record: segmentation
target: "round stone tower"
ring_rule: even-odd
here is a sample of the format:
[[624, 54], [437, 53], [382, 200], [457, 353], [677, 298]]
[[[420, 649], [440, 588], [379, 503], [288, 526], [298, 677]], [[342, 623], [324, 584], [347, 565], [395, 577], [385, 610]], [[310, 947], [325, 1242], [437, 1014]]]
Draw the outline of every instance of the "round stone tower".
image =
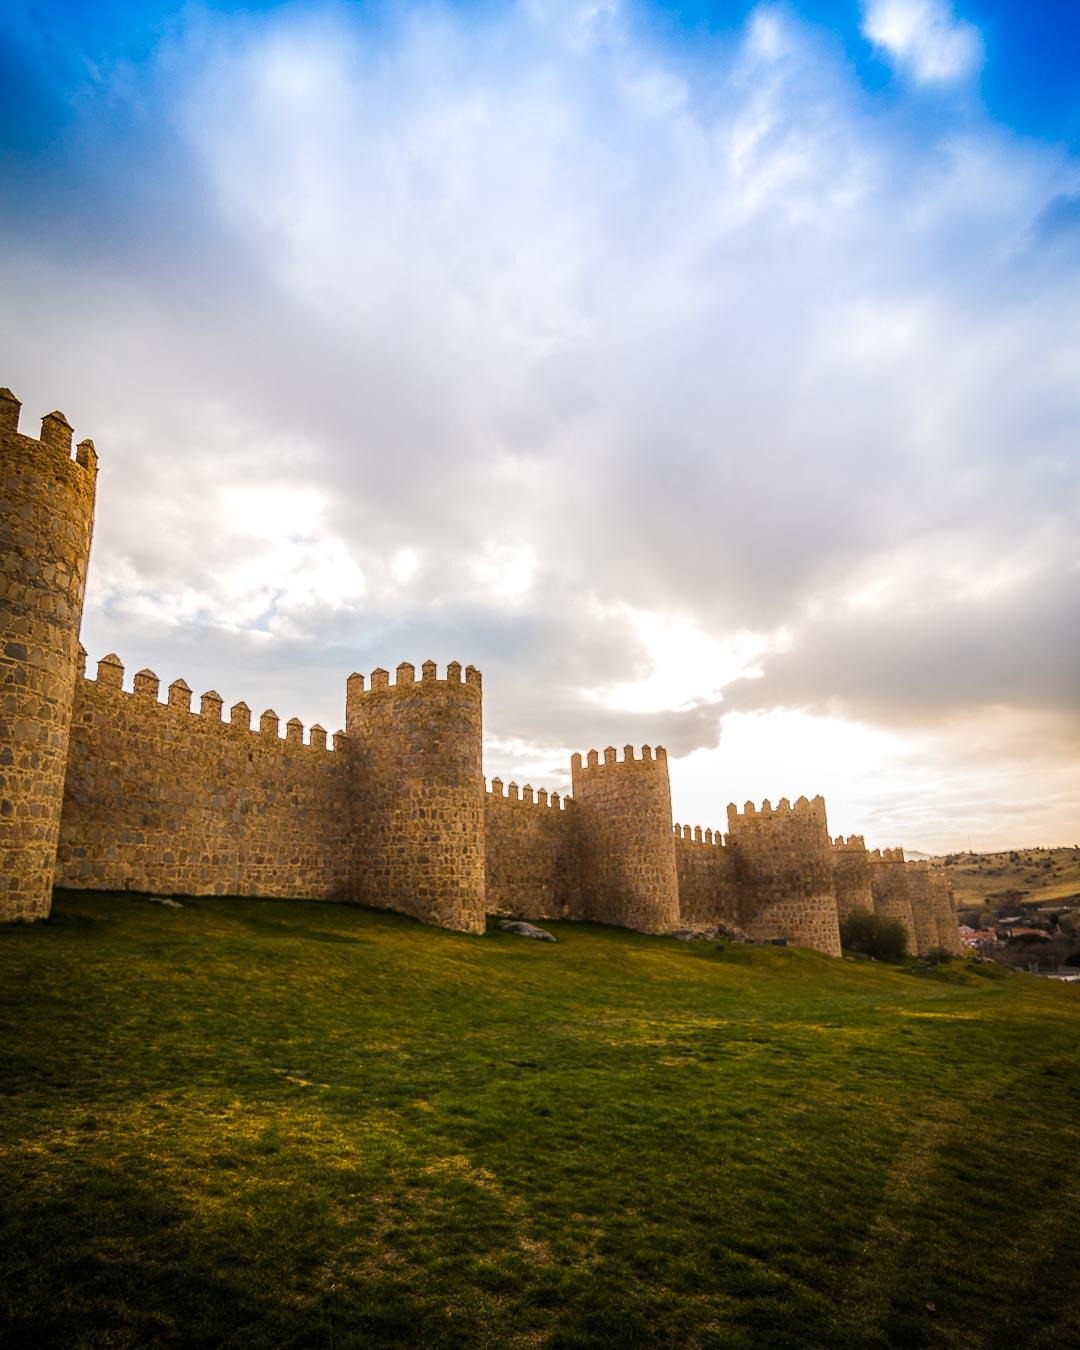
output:
[[932, 902], [938, 934], [938, 944], [941, 949], [952, 955], [962, 955], [963, 951], [953, 895], [947, 876], [940, 869], [929, 872], [929, 878]]
[[907, 932], [909, 950], [913, 953], [917, 951], [917, 938], [908, 886], [908, 876], [902, 847], [893, 849], [873, 850], [869, 855], [871, 874], [871, 882], [875, 913], [882, 916], [899, 919]]
[[846, 840], [839, 836], [834, 842], [834, 852], [836, 887], [836, 900], [839, 923], [843, 924], [850, 914], [857, 910], [873, 913], [874, 909], [871, 883], [869, 858], [863, 836], [853, 835]]
[[679, 891], [666, 750], [645, 746], [637, 758], [634, 746], [625, 746], [622, 761], [613, 747], [606, 748], [602, 763], [597, 750], [590, 751], [583, 764], [581, 754], [572, 756], [573, 807], [583, 889], [583, 916], [589, 919], [651, 933], [669, 933], [680, 926]]
[[54, 412], [43, 418], [40, 440], [18, 433], [20, 405], [8, 389], [0, 390], [0, 680], [3, 692], [0, 716], [0, 921], [46, 918], [50, 910], [75, 683], [80, 668], [79, 635], [94, 514], [97, 461], [93, 443], [85, 439], [72, 456], [72, 429], [62, 413]]
[[757, 939], [785, 938], [795, 945], [839, 956], [841, 952], [835, 885], [835, 866], [823, 797], [801, 798], [793, 806], [784, 798], [774, 808], [766, 800], [759, 811], [748, 801], [742, 813], [733, 805], [728, 806], [728, 846], [732, 848], [744, 928]]
[[424, 662], [419, 682], [412, 664], [399, 664], [393, 685], [386, 670], [376, 669], [366, 690], [364, 677], [355, 673], [348, 681], [346, 719], [348, 751], [352, 757], [357, 810], [353, 854], [353, 896], [362, 903], [409, 914], [425, 922], [463, 931], [482, 933], [485, 927], [485, 785], [482, 769], [482, 697], [480, 672], [473, 668], [450, 662], [445, 679], [438, 678], [435, 662]]
[[937, 950], [941, 945], [928, 864], [926, 860], [910, 860], [905, 862], [908, 895], [912, 913], [915, 954], [924, 955]]

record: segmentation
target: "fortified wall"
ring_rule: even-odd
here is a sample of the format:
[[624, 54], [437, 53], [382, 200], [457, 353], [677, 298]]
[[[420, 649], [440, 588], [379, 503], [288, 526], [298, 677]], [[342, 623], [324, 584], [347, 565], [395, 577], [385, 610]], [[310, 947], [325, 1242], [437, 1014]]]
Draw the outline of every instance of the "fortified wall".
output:
[[285, 724], [268, 708], [257, 719], [242, 700], [228, 709], [214, 689], [201, 694], [195, 709], [190, 685], [176, 678], [163, 694], [155, 672], [139, 670], [128, 685], [120, 658], [107, 654], [89, 676], [78, 637], [92, 534], [98, 456], [88, 440], [72, 451], [73, 430], [60, 412], [44, 417], [40, 439], [18, 432], [19, 403], [6, 389], [0, 392], [0, 679], [0, 922], [48, 916], [53, 885], [172, 895], [227, 895], [359, 902], [464, 932], [483, 933], [488, 915], [597, 921], [655, 933], [723, 925], [760, 940], [781, 940], [839, 955], [839, 923], [859, 908], [901, 919], [915, 951], [960, 950], [955, 912], [946, 879], [895, 850], [868, 853], [861, 837], [830, 840], [823, 798], [728, 808], [728, 830], [673, 825], [667, 757], [663, 747], [594, 750], [571, 758], [572, 797], [483, 778], [481, 672], [452, 661], [441, 675], [435, 662], [350, 676], [345, 689], [345, 730], [334, 734], [292, 718]]

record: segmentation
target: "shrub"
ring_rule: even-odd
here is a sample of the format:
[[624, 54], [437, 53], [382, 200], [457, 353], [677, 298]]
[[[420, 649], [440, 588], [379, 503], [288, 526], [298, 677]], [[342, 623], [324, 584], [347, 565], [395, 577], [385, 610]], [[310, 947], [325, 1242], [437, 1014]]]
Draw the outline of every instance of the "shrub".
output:
[[901, 962], [905, 959], [907, 952], [907, 930], [900, 920], [881, 916], [865, 910], [855, 910], [842, 922], [840, 932], [842, 946], [849, 951], [862, 953], [883, 961]]

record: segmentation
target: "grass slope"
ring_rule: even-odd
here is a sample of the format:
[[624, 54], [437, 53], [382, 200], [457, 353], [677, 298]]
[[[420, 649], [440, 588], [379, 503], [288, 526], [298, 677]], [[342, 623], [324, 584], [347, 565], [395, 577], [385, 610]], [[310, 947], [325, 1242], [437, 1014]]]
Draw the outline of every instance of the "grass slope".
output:
[[87, 1344], [627, 1346], [1067, 1346], [1079, 1338], [1080, 991], [1022, 976], [982, 977], [956, 966], [929, 976], [791, 950], [691, 945], [596, 927], [552, 924], [560, 944], [452, 935], [392, 916], [332, 905], [206, 900], [172, 911], [137, 898], [66, 893], [49, 924], [0, 932], [3, 1166], [0, 1176], [0, 1337], [5, 1345]]

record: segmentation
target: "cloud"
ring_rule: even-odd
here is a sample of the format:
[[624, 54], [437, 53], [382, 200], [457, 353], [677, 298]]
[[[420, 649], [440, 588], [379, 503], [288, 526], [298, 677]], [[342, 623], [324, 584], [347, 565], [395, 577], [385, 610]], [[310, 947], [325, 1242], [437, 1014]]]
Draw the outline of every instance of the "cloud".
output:
[[946, 84], [961, 80], [977, 71], [982, 62], [983, 50], [978, 30], [970, 23], [957, 19], [946, 0], [870, 0], [865, 6], [863, 33], [897, 67], [921, 84]]
[[[890, 108], [871, 98], [820, 31], [772, 5], [693, 52], [667, 44], [617, 5], [526, 5], [492, 12], [292, 6], [236, 16], [186, 9], [141, 63], [95, 61], [96, 79], [43, 134], [42, 164], [12, 158], [0, 273], [10, 320], [0, 341], [3, 378], [35, 410], [61, 405], [103, 456], [86, 645], [290, 716], [340, 726], [345, 674], [403, 660], [473, 661], [484, 671], [489, 773], [564, 775], [570, 750], [630, 742], [667, 743], [684, 819], [715, 815], [699, 764], [709, 763], [722, 801], [749, 793], [724, 775], [727, 762], [752, 779], [751, 733], [823, 758], [828, 731], [837, 749], [822, 771], [853, 830], [887, 805], [920, 830], [982, 780], [976, 729], [984, 717], [1035, 820], [1049, 753], [1003, 728], [1057, 727], [1063, 757], [1075, 747], [1077, 467], [1080, 257], [1070, 243], [1080, 172], [1064, 150], [1017, 138], [972, 106], [922, 111], [915, 138], [903, 90]], [[883, 754], [894, 778], [864, 773]], [[866, 789], [842, 796], [841, 770]]]

